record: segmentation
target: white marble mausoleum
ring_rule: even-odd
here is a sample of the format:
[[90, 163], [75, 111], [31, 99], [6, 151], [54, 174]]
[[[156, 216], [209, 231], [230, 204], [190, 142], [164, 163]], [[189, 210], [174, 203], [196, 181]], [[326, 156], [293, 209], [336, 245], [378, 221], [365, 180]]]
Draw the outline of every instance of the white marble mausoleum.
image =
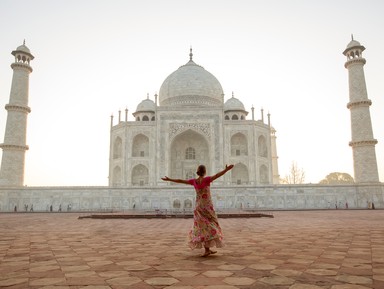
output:
[[213, 173], [222, 169], [227, 164], [235, 164], [234, 169], [228, 174], [216, 181], [224, 186], [243, 185], [277, 184], [279, 180], [277, 161], [275, 131], [271, 126], [269, 113], [267, 124], [262, 113], [256, 121], [253, 106], [251, 118], [247, 118], [248, 113], [245, 109], [243, 103], [233, 95], [224, 102], [224, 93], [221, 85], [215, 76], [193, 61], [191, 48], [188, 62], [169, 75], [164, 81], [154, 101], [148, 98], [141, 102], [134, 113], [135, 121], [127, 121], [127, 109], [124, 121], [121, 117], [121, 111], [116, 126], [111, 120], [111, 144], [109, 176], [109, 186], [159, 186], [164, 184], [160, 178], [165, 175], [175, 178], [188, 179], [196, 177], [195, 173], [198, 165], [203, 164], [207, 167], [207, 173]]

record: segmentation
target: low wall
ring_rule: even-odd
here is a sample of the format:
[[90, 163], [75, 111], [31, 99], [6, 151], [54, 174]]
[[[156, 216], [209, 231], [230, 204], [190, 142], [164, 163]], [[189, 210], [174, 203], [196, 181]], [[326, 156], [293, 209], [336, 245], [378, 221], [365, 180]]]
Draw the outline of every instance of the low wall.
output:
[[[140, 210], [169, 209], [175, 210], [192, 209], [195, 201], [194, 189], [189, 186], [168, 185], [159, 187], [32, 187], [10, 188], [4, 187], [0, 188], [0, 212], [25, 211], [103, 211], [109, 210], [120, 211], [136, 209]], [[252, 187], [248, 186], [219, 187], [213, 186], [211, 187], [213, 201], [216, 209], [242, 209], [271, 210], [279, 209], [283, 210], [298, 209], [322, 209], [349, 208], [367, 208], [373, 204], [375, 208], [384, 208], [384, 182], [373, 185], [288, 185], [273, 185]]]

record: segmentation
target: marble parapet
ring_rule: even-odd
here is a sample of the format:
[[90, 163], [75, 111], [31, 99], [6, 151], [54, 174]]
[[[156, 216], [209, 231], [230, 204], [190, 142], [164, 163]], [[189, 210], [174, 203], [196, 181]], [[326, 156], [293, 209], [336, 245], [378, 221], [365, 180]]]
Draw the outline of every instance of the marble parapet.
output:
[[[166, 185], [167, 186], [129, 187], [5, 187], [0, 188], [0, 212], [27, 211], [120, 211], [136, 209], [141, 210], [167, 209], [176, 210], [194, 209], [195, 197], [194, 189], [188, 186]], [[338, 209], [347, 208], [351, 209], [374, 208], [384, 208], [384, 183], [376, 184], [342, 185], [277, 185], [255, 186], [236, 186], [230, 187], [212, 186], [211, 190], [214, 204], [217, 210], [234, 209], [276, 210]]]

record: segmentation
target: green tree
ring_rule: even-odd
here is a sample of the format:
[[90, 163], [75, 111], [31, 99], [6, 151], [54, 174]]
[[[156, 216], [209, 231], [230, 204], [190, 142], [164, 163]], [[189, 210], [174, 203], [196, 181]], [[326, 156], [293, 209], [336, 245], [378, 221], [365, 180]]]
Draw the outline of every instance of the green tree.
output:
[[281, 183], [286, 184], [303, 184], [305, 180], [305, 173], [303, 169], [298, 167], [297, 163], [293, 161], [290, 168], [289, 174], [287, 175], [282, 179], [281, 178]]
[[328, 174], [324, 179], [319, 182], [319, 184], [353, 184], [354, 182], [354, 180], [352, 176], [347, 173], [335, 172]]

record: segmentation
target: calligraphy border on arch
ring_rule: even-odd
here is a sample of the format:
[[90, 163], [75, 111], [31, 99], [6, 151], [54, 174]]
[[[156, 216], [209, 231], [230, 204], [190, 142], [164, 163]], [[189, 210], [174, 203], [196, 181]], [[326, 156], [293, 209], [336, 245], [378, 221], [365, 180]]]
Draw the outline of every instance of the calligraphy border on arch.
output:
[[206, 123], [170, 123], [169, 128], [169, 138], [172, 139], [177, 135], [189, 129], [199, 132], [203, 134], [209, 138], [211, 137], [211, 129], [210, 124]]

